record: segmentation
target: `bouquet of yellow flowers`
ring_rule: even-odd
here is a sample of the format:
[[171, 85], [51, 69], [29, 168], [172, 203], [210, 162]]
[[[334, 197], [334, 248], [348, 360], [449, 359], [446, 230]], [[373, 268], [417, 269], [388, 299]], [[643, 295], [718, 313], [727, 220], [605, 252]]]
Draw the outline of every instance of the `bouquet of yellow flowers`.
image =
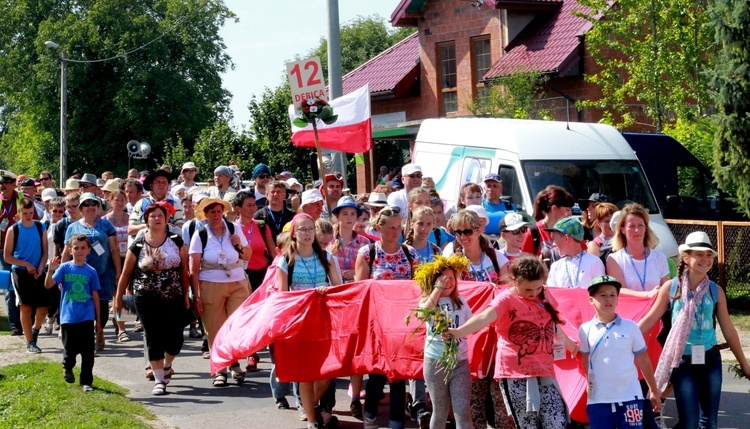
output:
[[[431, 294], [439, 277], [445, 270], [450, 268], [454, 271], [457, 278], [468, 269], [469, 261], [464, 256], [453, 255], [447, 258], [436, 254], [434, 262], [422, 264], [415, 268], [414, 280], [426, 295]], [[410, 311], [405, 320], [406, 326], [410, 323], [412, 314], [422, 322], [413, 330], [412, 336], [418, 331], [427, 320], [432, 320], [434, 336], [440, 336], [450, 328], [453, 322], [449, 313], [438, 306], [431, 308], [417, 308]], [[446, 382], [458, 363], [459, 348], [457, 340], [451, 338], [446, 340], [443, 349], [438, 359], [439, 370], [444, 372]]]

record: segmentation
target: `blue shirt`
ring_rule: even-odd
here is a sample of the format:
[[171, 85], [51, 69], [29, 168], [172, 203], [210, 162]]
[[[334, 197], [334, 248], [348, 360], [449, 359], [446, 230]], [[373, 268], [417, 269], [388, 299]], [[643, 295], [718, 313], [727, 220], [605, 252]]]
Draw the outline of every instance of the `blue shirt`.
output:
[[482, 202], [483, 208], [489, 213], [506, 212], [504, 213], [511, 212], [516, 212], [517, 210], [516, 206], [509, 202], [507, 202], [501, 199], [499, 203], [495, 204], [491, 203], [485, 198]]
[[[294, 268], [291, 280], [289, 290], [293, 291], [313, 289], [319, 286], [328, 286], [329, 284], [325, 268], [321, 263], [317, 255], [313, 254], [312, 256], [305, 258], [298, 255], [294, 264]], [[277, 268], [288, 274], [288, 262], [286, 257], [280, 257]], [[334, 257], [328, 252], [326, 252], [326, 257], [330, 264]]]
[[[89, 238], [91, 249], [86, 259], [86, 263], [92, 267], [98, 275], [101, 288], [100, 297], [101, 300], [110, 300], [113, 298], [114, 276], [114, 266], [112, 262], [109, 244], [109, 237], [116, 236], [116, 231], [113, 225], [106, 219], [96, 218], [94, 228], [90, 228], [79, 221], [72, 222], [67, 229], [65, 236], [65, 245], [68, 245], [72, 236], [76, 234], [84, 234]], [[102, 255], [98, 255], [94, 248], [97, 242], [103, 250]]]
[[100, 286], [97, 272], [89, 265], [78, 266], [71, 260], [60, 265], [52, 277], [61, 290], [60, 311], [60, 324], [66, 324], [77, 323], [95, 320], [95, 310], [92, 292], [100, 290]]
[[[42, 256], [42, 244], [39, 233], [35, 224], [28, 227], [23, 226], [19, 221], [14, 227], [18, 227], [17, 234], [17, 245], [13, 253], [13, 257], [30, 263], [35, 267], [38, 267]], [[26, 268], [18, 266], [14, 264], [11, 269], [22, 270], [26, 271]], [[44, 233], [45, 227], [42, 223], [42, 230]], [[46, 237], [43, 232], [42, 237]]]

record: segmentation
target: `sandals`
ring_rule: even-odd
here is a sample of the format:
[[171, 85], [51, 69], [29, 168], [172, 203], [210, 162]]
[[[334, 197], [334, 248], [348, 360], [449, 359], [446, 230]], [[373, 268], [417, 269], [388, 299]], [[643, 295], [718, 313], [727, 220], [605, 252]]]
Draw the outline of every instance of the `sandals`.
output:
[[154, 381], [155, 379], [153, 371], [151, 367], [149, 365], [145, 370], [145, 377], [149, 380]]
[[105, 346], [105, 341], [103, 333], [98, 333], [96, 338], [96, 350], [99, 351], [103, 351]]
[[130, 340], [129, 336], [127, 332], [123, 330], [118, 334], [118, 342], [120, 342], [122, 343], [130, 341]]
[[172, 366], [168, 367], [165, 367], [164, 370], [164, 375], [165, 383], [168, 384], [171, 380], [172, 375], [175, 373], [175, 372]]
[[152, 391], [152, 395], [160, 396], [166, 394], [166, 383], [158, 381], [157, 381], [154, 386], [153, 390]]
[[227, 374], [225, 373], [217, 373], [212, 383], [214, 387], [226, 387], [227, 385]]
[[235, 364], [230, 367], [232, 374], [233, 379], [239, 384], [245, 381], [245, 373], [241, 368], [239, 364]]

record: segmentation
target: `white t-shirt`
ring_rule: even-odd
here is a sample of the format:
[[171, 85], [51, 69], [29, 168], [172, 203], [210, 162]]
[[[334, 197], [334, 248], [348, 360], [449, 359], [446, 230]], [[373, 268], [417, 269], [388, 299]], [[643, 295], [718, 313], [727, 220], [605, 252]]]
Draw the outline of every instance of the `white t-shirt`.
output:
[[628, 319], [617, 318], [607, 326], [595, 316], [592, 320], [584, 323], [579, 328], [580, 352], [589, 356], [590, 364], [588, 369], [589, 375], [589, 383], [593, 383], [593, 392], [589, 392], [587, 404], [610, 403], [619, 403], [643, 398], [638, 378], [638, 372], [634, 363], [634, 355], [640, 354], [646, 351], [646, 343], [636, 323]]
[[[223, 238], [218, 239], [209, 227], [205, 249], [202, 249], [202, 244], [198, 235], [199, 233], [198, 228], [194, 233], [190, 243], [189, 254], [203, 254], [202, 258], [207, 262], [215, 264], [218, 263], [219, 253], [221, 250], [226, 256], [228, 266], [236, 263], [239, 259], [239, 254], [236, 249], [232, 246], [228, 228], [225, 223]], [[220, 283], [226, 283], [244, 280], [246, 278], [243, 266], [232, 269], [228, 277], [224, 270], [205, 270], [201, 269], [199, 275], [199, 280]], [[235, 229], [235, 233], [240, 239], [240, 246], [244, 248], [248, 243], [246, 237], [239, 231]]]
[[[469, 265], [469, 270], [462, 276], [461, 280], [470, 280], [479, 281], [496, 282], [499, 280], [500, 272], [496, 273], [492, 261], [488, 255], [483, 252], [480, 263], [476, 265], [472, 264]], [[500, 251], [493, 249], [499, 269], [501, 269], [510, 262], [508, 260]], [[454, 242], [449, 242], [443, 250], [443, 256], [448, 257], [454, 254]]]
[[552, 263], [547, 281], [547, 286], [573, 288], [574, 287], [586, 289], [594, 278], [604, 275], [606, 270], [604, 265], [599, 258], [583, 251], [575, 256], [564, 258]]
[[401, 208], [401, 217], [404, 222], [407, 217], [408, 194], [405, 189], [401, 189], [388, 195], [387, 200], [388, 206], [397, 207]]
[[171, 194], [174, 198], [178, 198], [177, 193], [180, 189], [184, 189], [186, 193], [198, 185], [194, 183], [194, 185], [190, 186], [188, 186], [183, 183], [181, 183], [171, 188], [170, 192]]
[[[624, 248], [609, 255], [618, 265], [623, 273], [623, 287], [636, 291], [649, 291], [661, 285], [661, 279], [669, 275], [669, 268], [666, 256], [662, 253], [656, 250], [651, 250], [646, 258], [642, 260], [633, 260]], [[645, 282], [642, 281], [645, 276]]]

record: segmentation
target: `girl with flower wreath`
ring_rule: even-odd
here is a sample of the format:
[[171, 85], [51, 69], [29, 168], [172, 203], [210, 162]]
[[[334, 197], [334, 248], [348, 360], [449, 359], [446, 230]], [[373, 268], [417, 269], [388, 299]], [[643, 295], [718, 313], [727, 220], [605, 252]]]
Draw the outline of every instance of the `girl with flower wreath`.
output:
[[[336, 262], [333, 256], [319, 245], [316, 239], [315, 232], [315, 223], [311, 216], [301, 213], [294, 216], [290, 224], [290, 231], [291, 243], [284, 249], [277, 266], [277, 284], [280, 292], [315, 289], [320, 295], [325, 295], [328, 287], [341, 285], [340, 275], [336, 267]], [[330, 380], [325, 379], [312, 382], [299, 382], [299, 391], [308, 422], [307, 428], [318, 428], [318, 420], [322, 422], [324, 427], [335, 427], [339, 420], [328, 411], [315, 407], [330, 384]]]
[[459, 295], [457, 281], [458, 276], [467, 270], [469, 262], [466, 258], [455, 255], [447, 258], [437, 254], [433, 262], [420, 264], [416, 269], [415, 281], [423, 291], [419, 304], [420, 313], [424, 315], [429, 311], [431, 315], [425, 318], [427, 330], [424, 353], [424, 364], [423, 373], [433, 406], [433, 412], [430, 421], [430, 429], [443, 429], [452, 405], [457, 429], [473, 427], [470, 414], [471, 383], [471, 372], [468, 359], [468, 341], [460, 338], [450, 340], [456, 342], [457, 356], [447, 358], [453, 360], [456, 366], [450, 369], [451, 364], [446, 362], [447, 346], [441, 336], [441, 330], [448, 328], [456, 328], [467, 322], [473, 315], [465, 299]]
[[444, 339], [460, 338], [476, 332], [493, 323], [498, 337], [494, 378], [501, 386], [503, 397], [511, 412], [517, 429], [534, 429], [541, 427], [546, 429], [565, 428], [568, 421], [568, 413], [557, 383], [554, 377], [553, 349], [566, 348], [575, 357], [579, 348], [556, 326], [563, 324], [553, 298], [545, 296], [546, 268], [540, 260], [532, 256], [521, 256], [510, 265], [513, 278], [512, 286], [496, 296], [487, 308], [457, 328], [448, 329], [443, 335]]
[[[355, 281], [360, 281], [368, 279], [385, 280], [407, 280], [413, 278], [413, 265], [417, 263], [419, 257], [416, 251], [409, 245], [399, 244], [398, 240], [402, 230], [401, 223], [401, 209], [396, 206], [388, 206], [378, 212], [372, 222], [375, 229], [380, 235], [381, 240], [359, 249], [355, 269]], [[378, 427], [376, 420], [379, 402], [387, 379], [385, 375], [371, 373], [366, 387], [366, 397], [364, 407], [364, 429], [373, 429]], [[405, 380], [395, 380], [390, 383], [390, 428], [403, 428], [405, 417]]]

